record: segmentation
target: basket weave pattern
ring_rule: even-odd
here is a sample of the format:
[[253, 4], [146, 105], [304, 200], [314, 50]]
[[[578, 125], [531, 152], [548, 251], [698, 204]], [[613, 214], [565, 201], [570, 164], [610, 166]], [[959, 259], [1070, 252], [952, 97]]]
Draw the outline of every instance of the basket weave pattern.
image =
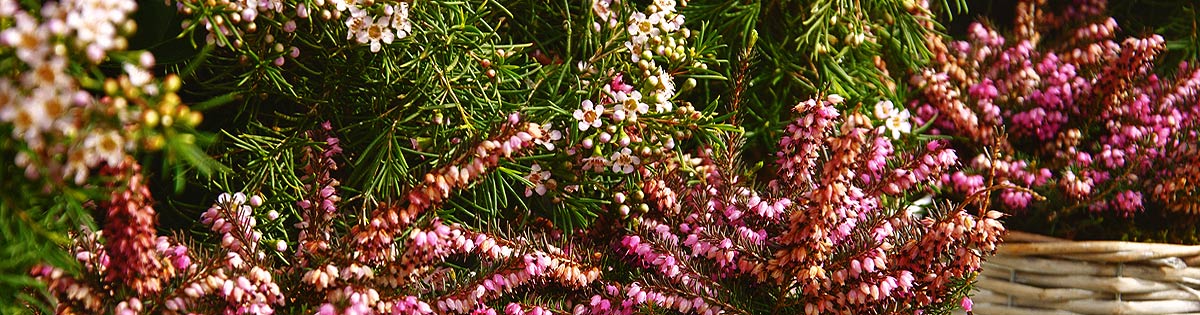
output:
[[975, 302], [974, 313], [986, 315], [996, 314], [1200, 314], [1200, 267], [1188, 267], [1200, 265], [1200, 246], [1110, 241], [1071, 241], [1012, 231], [995, 256], [985, 262], [972, 298]]

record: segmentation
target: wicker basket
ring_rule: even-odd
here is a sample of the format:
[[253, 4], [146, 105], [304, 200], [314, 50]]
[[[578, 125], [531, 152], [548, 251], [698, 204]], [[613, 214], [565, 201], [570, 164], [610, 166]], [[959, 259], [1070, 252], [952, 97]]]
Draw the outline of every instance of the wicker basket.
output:
[[996, 255], [985, 262], [972, 298], [975, 314], [1200, 314], [1200, 267], [1188, 267], [1200, 265], [1200, 246], [1108, 241], [1070, 241], [1014, 231], [1010, 233]]

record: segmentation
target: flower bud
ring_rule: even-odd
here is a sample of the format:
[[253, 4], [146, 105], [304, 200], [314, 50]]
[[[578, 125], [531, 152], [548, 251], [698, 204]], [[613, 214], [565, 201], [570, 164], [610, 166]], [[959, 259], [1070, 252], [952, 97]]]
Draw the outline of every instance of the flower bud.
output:
[[160, 121], [160, 117], [157, 111], [150, 109], [146, 109], [142, 114], [142, 124], [148, 128], [153, 128], [157, 127]]

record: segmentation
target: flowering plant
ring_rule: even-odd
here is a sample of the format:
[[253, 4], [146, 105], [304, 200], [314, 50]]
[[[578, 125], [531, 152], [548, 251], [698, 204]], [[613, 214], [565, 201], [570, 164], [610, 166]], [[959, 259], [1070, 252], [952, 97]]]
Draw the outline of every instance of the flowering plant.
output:
[[[0, 264], [0, 284], [23, 293], [0, 304], [44, 313], [365, 314], [934, 313], [972, 305], [965, 295], [983, 259], [993, 253], [1004, 232], [990, 194], [1000, 186], [972, 186], [955, 200], [936, 194], [943, 179], [958, 176], [958, 148], [920, 133], [930, 110], [904, 106], [902, 83], [889, 76], [944, 62], [945, 47], [914, 45], [938, 33], [937, 14], [963, 9], [963, 3], [914, 1], [623, 1], [172, 0], [164, 4], [126, 1], [63, 0], [37, 5], [0, 1], [0, 127], [12, 134], [0, 143], [0, 157], [17, 162], [2, 166], [3, 187], [18, 193], [0, 203], [2, 234], [19, 238], [0, 247], [23, 255], [12, 264]], [[158, 21], [139, 28], [169, 32], [159, 41], [132, 45], [135, 7]], [[939, 132], [959, 131], [941, 123]]]
[[[328, 123], [307, 135], [320, 143], [303, 154], [306, 197], [295, 203], [300, 209], [295, 241], [266, 239], [263, 228], [281, 220], [277, 212], [257, 210], [267, 204], [262, 195], [222, 194], [200, 217], [207, 230], [220, 239], [218, 248], [188, 245], [176, 238], [154, 235], [147, 191], [134, 167], [127, 189], [105, 205], [111, 209], [140, 209], [133, 218], [150, 218], [150, 224], [121, 222], [126, 229], [79, 232], [72, 252], [84, 270], [78, 278], [50, 265], [36, 266], [32, 275], [47, 283], [59, 300], [59, 312], [176, 313], [272, 313], [277, 312], [431, 314], [435, 313], [510, 314], [632, 314], [660, 308], [700, 314], [764, 313], [771, 309], [796, 313], [937, 311], [965, 300], [963, 288], [997, 244], [1003, 231], [997, 211], [973, 216], [966, 205], [934, 207], [924, 217], [911, 215], [905, 192], [945, 171], [956, 162], [954, 153], [941, 142], [929, 142], [920, 154], [893, 153], [888, 137], [873, 133], [868, 119], [857, 113], [841, 121], [832, 101], [805, 101], [795, 107], [799, 114], [778, 152], [779, 172], [796, 180], [775, 180], [759, 191], [720, 165], [736, 164], [736, 147], [726, 147], [729, 153], [707, 148], [694, 157], [686, 155], [657, 162], [658, 175], [641, 168], [647, 183], [631, 197], [618, 193], [615, 201], [622, 209], [634, 205], [643, 209], [629, 228], [567, 235], [553, 228], [521, 232], [479, 231], [429, 215], [459, 190], [476, 182], [503, 160], [529, 150], [549, 135], [538, 125], [513, 119], [501, 128], [497, 138], [482, 141], [450, 165], [431, 170], [400, 202], [379, 204], [357, 223], [346, 222], [333, 173], [342, 150]], [[352, 225], [338, 234], [333, 226], [340, 223]]]
[[[1200, 110], [1200, 70], [1194, 64], [1180, 63], [1173, 76], [1156, 73], [1155, 60], [1166, 48], [1163, 37], [1155, 35], [1117, 40], [1119, 31], [1116, 20], [1104, 16], [1104, 1], [1076, 1], [1076, 5], [1061, 12], [1028, 1], [1018, 4], [1014, 35], [1005, 38], [995, 28], [979, 23], [970, 24], [967, 41], [929, 40], [938, 62], [911, 77], [918, 99], [911, 102], [918, 123], [930, 125], [932, 134], [950, 135], [960, 140], [971, 169], [948, 174], [941, 181], [954, 192], [969, 194], [984, 189], [985, 181], [1031, 188], [1035, 191], [1009, 190], [998, 194], [998, 204], [1022, 216], [1013, 222], [1020, 228], [1086, 237], [1120, 237], [1127, 230], [1125, 237], [1196, 241], [1184, 234], [1162, 235], [1163, 221], [1184, 213], [1196, 213], [1200, 195], [1192, 183], [1197, 179], [1196, 148]], [[1034, 202], [1035, 193], [1051, 199], [1047, 203]], [[1100, 226], [1084, 222], [1105, 222]]]

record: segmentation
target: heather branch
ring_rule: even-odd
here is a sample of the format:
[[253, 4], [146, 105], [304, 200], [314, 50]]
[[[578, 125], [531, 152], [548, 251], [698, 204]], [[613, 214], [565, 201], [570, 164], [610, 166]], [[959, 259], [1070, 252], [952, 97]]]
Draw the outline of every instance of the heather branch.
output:
[[348, 242], [357, 246], [355, 258], [363, 263], [378, 264], [393, 260], [396, 253], [393, 242], [396, 233], [403, 231], [425, 211], [437, 208], [449, 197], [453, 190], [464, 187], [477, 180], [499, 163], [501, 157], [507, 158], [522, 149], [532, 146], [535, 140], [543, 139], [545, 135], [540, 125], [528, 123], [522, 126], [514, 116], [509, 125], [505, 125], [494, 139], [485, 140], [474, 148], [468, 155], [461, 156], [442, 167], [434, 170], [424, 176], [424, 181], [411, 189], [404, 199], [407, 203], [402, 206], [383, 204], [372, 212], [367, 224], [355, 226], [351, 231], [351, 237]]

